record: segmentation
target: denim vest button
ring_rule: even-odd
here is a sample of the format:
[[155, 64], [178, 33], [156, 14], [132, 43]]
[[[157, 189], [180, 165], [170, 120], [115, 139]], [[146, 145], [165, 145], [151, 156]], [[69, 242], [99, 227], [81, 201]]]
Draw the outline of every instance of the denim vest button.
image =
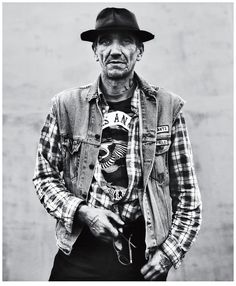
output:
[[94, 164], [90, 164], [89, 167], [91, 170], [94, 169]]
[[86, 199], [87, 196], [84, 192], [82, 195], [83, 199]]
[[95, 137], [95, 139], [99, 140], [100, 139], [100, 135], [98, 134], [96, 134]]

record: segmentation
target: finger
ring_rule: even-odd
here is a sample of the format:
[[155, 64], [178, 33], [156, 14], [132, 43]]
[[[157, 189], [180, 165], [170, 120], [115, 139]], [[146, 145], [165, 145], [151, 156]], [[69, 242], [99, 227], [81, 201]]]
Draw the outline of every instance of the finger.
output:
[[117, 229], [110, 223], [108, 225], [107, 223], [107, 228], [106, 228], [108, 232], [112, 235], [112, 238], [114, 238], [118, 237], [118, 233], [119, 234]]
[[113, 221], [119, 225], [123, 226], [124, 224], [124, 223], [117, 214], [113, 213], [112, 211], [108, 211], [107, 214], [110, 218], [112, 218]]
[[153, 275], [155, 274], [155, 269], [154, 268], [150, 268], [148, 272], [144, 275], [144, 279], [146, 280], [150, 280]]
[[159, 273], [156, 273], [148, 280], [153, 281], [157, 281], [159, 277], [162, 273], [158, 272]]
[[158, 277], [161, 273], [159, 269], [156, 269], [155, 266], [152, 270], [151, 268], [150, 270], [144, 277], [145, 280], [152, 280]]
[[109, 242], [112, 241], [113, 237], [110, 232], [106, 229], [107, 226], [105, 224], [101, 223], [98, 225], [94, 226], [91, 230], [91, 231], [95, 237], [96, 237], [105, 242]]
[[116, 237], [118, 236], [118, 231], [110, 222], [107, 217], [106, 217], [102, 223], [104, 230], [104, 234], [105, 232], [108, 236], [109, 234], [113, 237], [111, 238]]
[[152, 266], [148, 263], [144, 265], [141, 270], [141, 274], [144, 276], [151, 270]]

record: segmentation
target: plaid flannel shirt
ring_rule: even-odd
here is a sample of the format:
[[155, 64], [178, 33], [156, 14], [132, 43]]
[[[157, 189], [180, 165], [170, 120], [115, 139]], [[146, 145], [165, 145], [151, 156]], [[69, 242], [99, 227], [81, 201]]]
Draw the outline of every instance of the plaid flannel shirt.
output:
[[180, 265], [182, 260], [192, 244], [193, 243], [200, 228], [201, 220], [201, 211], [202, 205], [200, 192], [194, 168], [193, 161], [192, 151], [185, 119], [181, 111], [176, 119], [171, 132], [171, 139], [172, 143], [169, 152], [169, 158], [170, 194], [172, 198], [173, 216], [171, 229], [167, 238], [161, 246], [162, 249], [170, 259], [177, 269]]
[[[201, 199], [193, 164], [192, 153], [187, 130], [183, 114], [180, 112], [172, 127], [172, 142], [169, 153], [170, 190], [173, 203], [173, 216], [172, 227], [166, 240], [161, 246], [162, 249], [170, 259], [176, 269], [181, 263], [181, 261], [193, 242], [200, 227], [201, 217]], [[72, 232], [73, 221], [76, 210], [81, 201], [67, 190], [60, 174], [62, 170], [62, 156], [59, 131], [55, 114], [52, 109], [47, 118], [42, 130], [37, 154], [36, 165], [33, 181], [36, 188], [37, 195], [47, 211], [55, 218], [61, 220], [64, 224], [68, 232]], [[185, 161], [183, 158], [182, 154], [184, 154]]]

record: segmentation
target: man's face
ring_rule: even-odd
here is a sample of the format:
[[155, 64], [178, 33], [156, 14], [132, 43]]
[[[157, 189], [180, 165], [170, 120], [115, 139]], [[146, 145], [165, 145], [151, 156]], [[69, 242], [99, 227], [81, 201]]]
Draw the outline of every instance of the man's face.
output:
[[93, 46], [94, 51], [96, 60], [100, 63], [104, 75], [111, 79], [122, 79], [127, 77], [133, 72], [136, 61], [138, 61], [141, 59], [143, 51], [143, 47], [142, 43], [139, 44], [135, 36], [130, 33], [122, 32], [110, 32], [99, 35], [97, 41]]

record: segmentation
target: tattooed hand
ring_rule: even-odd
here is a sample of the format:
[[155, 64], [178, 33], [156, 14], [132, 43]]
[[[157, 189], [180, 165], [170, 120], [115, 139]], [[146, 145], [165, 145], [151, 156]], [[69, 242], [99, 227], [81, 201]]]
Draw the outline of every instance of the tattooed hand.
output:
[[112, 241], [113, 238], [118, 236], [118, 229], [124, 225], [124, 223], [119, 217], [119, 216], [109, 210], [99, 209], [98, 209], [84, 205], [82, 205], [78, 210], [78, 216], [80, 221], [86, 223], [89, 228], [92, 234], [102, 240], [108, 242], [108, 241]]
[[168, 272], [172, 265], [171, 261], [169, 259], [162, 250], [158, 249], [157, 250], [154, 254], [149, 260], [147, 264], [142, 267], [141, 272], [144, 276], [145, 280], [157, 280], [159, 275], [163, 274]]

